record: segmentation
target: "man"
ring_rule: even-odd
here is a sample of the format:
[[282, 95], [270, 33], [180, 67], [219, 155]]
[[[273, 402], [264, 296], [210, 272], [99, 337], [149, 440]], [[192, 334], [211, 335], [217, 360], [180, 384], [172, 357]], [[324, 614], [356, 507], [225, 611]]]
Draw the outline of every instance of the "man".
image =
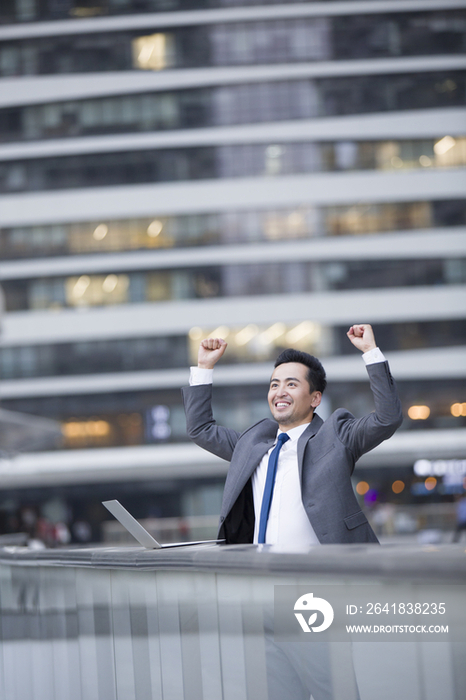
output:
[[394, 382], [384, 357], [376, 345], [371, 326], [366, 324], [352, 325], [347, 334], [353, 345], [363, 353], [374, 398], [375, 412], [357, 419], [344, 409], [338, 409], [324, 422], [315, 411], [319, 405], [326, 385], [325, 371], [316, 357], [298, 351], [286, 350], [277, 359], [270, 383], [268, 402], [274, 420], [264, 419], [242, 433], [217, 425], [211, 412], [212, 370], [226, 350], [227, 344], [223, 339], [211, 338], [201, 341], [197, 368], [191, 368], [190, 386], [183, 389], [188, 433], [196, 444], [230, 462], [221, 509], [219, 537], [230, 543], [263, 543], [279, 545], [378, 542], [377, 538], [360, 508], [353, 491], [350, 478], [357, 459], [392, 435], [402, 422], [401, 409]]
[[[326, 386], [325, 372], [317, 357], [287, 349], [277, 359], [270, 383], [268, 401], [273, 418], [260, 421], [242, 433], [216, 425], [212, 413], [212, 371], [228, 346], [223, 339], [211, 338], [201, 341], [197, 368], [191, 368], [190, 386], [183, 389], [189, 436], [199, 445], [230, 462], [221, 511], [219, 537], [230, 543], [265, 543], [282, 545], [309, 545], [323, 543], [378, 542], [359, 506], [352, 488], [350, 477], [358, 458], [393, 434], [402, 421], [400, 405], [393, 380], [384, 357], [376, 345], [371, 325], [352, 325], [347, 334], [350, 341], [364, 354], [375, 404], [376, 412], [357, 419], [344, 409], [338, 409], [324, 422], [316, 413]], [[275, 640], [272, 610], [264, 609], [264, 632], [269, 700], [309, 700], [310, 694], [316, 700], [335, 700], [335, 667], [340, 674], [345, 690], [345, 700], [359, 700], [350, 644], [333, 646], [315, 641], [311, 647], [300, 642], [281, 643]], [[336, 653], [339, 661], [335, 664], [330, 657]]]

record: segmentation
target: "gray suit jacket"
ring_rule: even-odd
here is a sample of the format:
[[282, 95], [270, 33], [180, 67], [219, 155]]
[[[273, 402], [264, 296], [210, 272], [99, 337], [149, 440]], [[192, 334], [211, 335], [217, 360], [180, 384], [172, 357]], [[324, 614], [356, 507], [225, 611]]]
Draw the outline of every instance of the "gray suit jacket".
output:
[[[394, 382], [386, 362], [373, 364], [367, 367], [376, 411], [358, 419], [344, 409], [337, 410], [324, 422], [317, 414], [298, 440], [298, 463], [300, 474], [303, 505], [320, 543], [354, 543], [378, 541], [355, 497], [350, 478], [357, 460], [364, 454], [392, 435], [402, 422], [402, 413]], [[274, 443], [278, 427], [277, 423], [270, 419], [262, 420], [241, 433], [217, 425], [212, 414], [212, 384], [182, 388], [186, 416], [188, 435], [199, 446], [230, 462], [224, 492], [220, 520], [219, 538], [224, 538], [227, 543], [252, 543], [255, 518], [254, 512], [251, 477], [263, 457]]]

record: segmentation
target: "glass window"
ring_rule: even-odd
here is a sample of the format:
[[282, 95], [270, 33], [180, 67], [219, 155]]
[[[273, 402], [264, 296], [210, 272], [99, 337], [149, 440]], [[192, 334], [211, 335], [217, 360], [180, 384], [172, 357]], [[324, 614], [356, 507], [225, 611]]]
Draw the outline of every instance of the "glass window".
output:
[[147, 276], [146, 285], [146, 296], [148, 301], [164, 301], [170, 299], [172, 296], [171, 274], [167, 272], [159, 272], [157, 273], [152, 273]]
[[[16, 349], [6, 347], [8, 348], [0, 348], [0, 358], [1, 376], [7, 379], [12, 378], [18, 376], [16, 368]], [[22, 373], [18, 375], [22, 377]]]
[[168, 34], [157, 33], [146, 36], [136, 37], [132, 42], [133, 67], [144, 70], [162, 70], [171, 67], [174, 62], [173, 37]]
[[[148, 413], [156, 406], [164, 406], [169, 410], [164, 411], [170, 431], [165, 439], [171, 442], [187, 441], [185, 422], [179, 419], [182, 409], [179, 389], [161, 390], [104, 394], [47, 397], [7, 400], [2, 402], [6, 409], [26, 412], [59, 420], [62, 424], [66, 448], [95, 447], [117, 445], [143, 444], [154, 440], [146, 431]], [[411, 430], [427, 428], [456, 428], [466, 426], [466, 416], [457, 410], [458, 404], [462, 407], [466, 388], [466, 382], [462, 380], [423, 381], [402, 381], [399, 386], [400, 397], [406, 416], [411, 405], [418, 404], [429, 406], [430, 412], [427, 420], [406, 420], [402, 429]], [[219, 423], [241, 431], [260, 417], [267, 417], [266, 385], [260, 384], [244, 386], [215, 387], [216, 416]], [[331, 410], [342, 405], [356, 414], [369, 410], [374, 406], [367, 380], [363, 382], [330, 382], [326, 393]], [[172, 423], [172, 414], [177, 417]]]
[[[320, 356], [351, 354], [352, 350], [347, 340], [347, 327], [329, 328], [320, 324], [312, 323], [290, 324], [278, 320], [272, 325], [227, 326], [199, 328], [195, 327], [191, 329], [188, 336], [167, 336], [148, 338], [133, 338], [47, 345], [12, 347], [0, 347], [0, 372], [3, 379], [20, 378], [28, 376], [79, 375], [99, 373], [186, 367], [196, 361], [199, 341], [204, 337], [214, 336], [228, 337], [229, 351], [223, 360], [227, 363], [272, 361], [282, 349], [291, 345]], [[463, 346], [466, 333], [466, 320], [444, 320], [430, 322], [377, 324], [377, 337], [380, 345], [386, 351], [413, 350], [417, 348]], [[462, 261], [462, 278], [464, 282], [464, 261]]]
[[5, 45], [0, 51], [0, 74], [5, 77], [9, 77], [21, 74], [20, 50], [18, 46], [12, 45]]
[[[401, 56], [464, 53], [466, 49], [465, 40], [466, 14], [463, 9], [445, 11], [338, 16], [241, 22], [171, 28], [163, 34], [154, 23], [143, 32], [135, 30], [61, 36], [4, 42], [0, 47], [0, 75], [7, 76], [25, 74], [81, 73], [93, 71], [140, 70], [159, 70], [200, 66], [288, 63], [296, 61], [339, 60]], [[54, 0], [53, 6], [62, 8], [65, 16], [89, 16], [111, 12], [111, 7], [79, 7], [69, 10], [69, 0]], [[110, 3], [122, 11], [138, 12], [145, 4], [147, 12], [154, 11], [155, 0], [136, 0], [132, 3], [121, 0]], [[175, 9], [188, 9], [186, 0], [178, 0]], [[20, 0], [25, 4], [37, 10], [35, 0]], [[209, 7], [217, 3], [205, 2]], [[3, 0], [0, 11], [8, 0]]]
[[377, 204], [357, 204], [346, 206], [336, 206], [326, 207], [324, 211], [325, 226], [330, 235], [369, 234], [379, 231], [384, 231], [423, 228], [428, 228], [432, 226], [432, 210], [429, 202], [419, 202], [421, 203]]
[[93, 125], [97, 124], [100, 118], [100, 108], [99, 110], [100, 103], [96, 100], [88, 100], [82, 102], [80, 106], [80, 116], [79, 121], [83, 128], [92, 127]]
[[299, 20], [264, 21], [212, 26], [209, 31], [212, 50], [212, 63], [220, 65], [285, 62], [295, 60], [326, 60], [331, 58], [330, 27], [332, 21], [328, 18], [320, 18], [314, 19], [304, 18]]
[[[197, 128], [212, 125], [225, 125], [296, 119], [397, 110], [463, 106], [466, 94], [466, 78], [463, 71], [391, 75], [355, 76], [349, 81], [345, 78], [326, 78], [311, 80], [296, 80], [182, 90], [175, 92], [110, 97], [56, 104], [0, 109], [0, 139], [5, 141], [32, 138], [59, 138], [71, 136], [164, 129]], [[133, 102], [133, 111], [128, 107], [129, 101]]]
[[129, 298], [129, 293], [130, 277], [125, 274], [110, 274], [105, 276], [94, 276], [82, 275], [79, 277], [71, 277], [66, 280], [65, 285], [65, 294], [66, 304], [70, 306], [88, 306], [122, 304], [127, 303]]
[[[273, 143], [266, 145], [246, 144], [231, 146], [206, 147], [113, 153], [91, 154], [38, 159], [0, 165], [0, 191], [34, 190], [147, 182], [174, 181], [226, 177], [275, 176], [320, 171], [377, 169], [394, 170], [425, 168], [458, 167], [466, 165], [466, 139], [447, 136], [437, 141], [429, 140], [388, 142], [294, 143]], [[111, 121], [118, 116], [119, 106], [109, 100], [103, 104], [106, 120]]]
[[465, 282], [465, 260], [459, 258], [453, 261], [438, 259], [365, 261], [357, 262], [346, 261], [318, 262], [260, 263], [173, 270], [96, 275], [83, 274], [79, 277], [39, 279], [35, 280], [5, 281], [6, 310], [39, 309], [98, 306], [147, 302], [158, 302], [185, 299], [304, 293], [338, 289], [369, 289], [383, 287], [441, 285], [456, 284]]
[[[100, 221], [44, 226], [8, 228], [0, 229], [0, 259], [9, 259], [48, 255], [131, 250], [255, 242], [267, 240], [289, 240], [324, 235], [372, 235], [390, 231], [466, 225], [466, 203], [461, 199], [427, 202], [404, 202], [359, 204], [323, 207], [303, 207], [274, 210], [241, 211], [109, 221]], [[130, 296], [136, 298], [136, 278], [132, 279]]]

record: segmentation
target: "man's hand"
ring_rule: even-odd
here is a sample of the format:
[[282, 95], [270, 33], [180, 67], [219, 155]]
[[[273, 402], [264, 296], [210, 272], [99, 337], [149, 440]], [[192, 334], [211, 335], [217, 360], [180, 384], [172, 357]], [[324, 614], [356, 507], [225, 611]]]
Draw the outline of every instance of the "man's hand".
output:
[[198, 355], [198, 367], [208, 369], [212, 369], [224, 353], [227, 347], [227, 343], [221, 338], [209, 338], [203, 340], [200, 345]]
[[360, 324], [351, 326], [347, 334], [348, 337], [354, 346], [364, 353], [377, 347], [376, 344], [374, 334], [371, 326], [367, 324]]

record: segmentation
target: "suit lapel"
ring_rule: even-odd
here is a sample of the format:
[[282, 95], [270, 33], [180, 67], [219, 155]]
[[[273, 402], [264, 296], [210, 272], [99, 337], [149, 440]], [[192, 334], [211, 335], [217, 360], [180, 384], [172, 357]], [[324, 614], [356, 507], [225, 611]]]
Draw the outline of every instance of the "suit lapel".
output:
[[248, 480], [253, 474], [255, 470], [264, 456], [273, 445], [276, 438], [276, 433], [278, 429], [278, 425], [269, 420], [266, 429], [259, 438], [259, 441], [252, 445], [247, 455], [237, 467], [235, 470], [230, 470], [230, 473], [236, 476], [234, 482], [225, 486], [225, 496], [228, 489], [228, 500], [224, 504], [223, 511], [228, 512], [235, 502]]
[[298, 457], [298, 465], [299, 469], [300, 481], [302, 484], [302, 473], [304, 457], [304, 454], [309, 441], [313, 438], [323, 424], [323, 420], [315, 413], [313, 419], [309, 425], [300, 437], [298, 441], [297, 451]]
[[[275, 422], [269, 420], [264, 422], [258, 441], [251, 447], [247, 456], [237, 468], [230, 471], [230, 475], [237, 477], [230, 483], [226, 482], [224, 496], [226, 499], [223, 504], [222, 512], [227, 513], [229, 512], [248, 480], [253, 474], [262, 459], [274, 443], [278, 426]], [[300, 437], [298, 441], [298, 462], [300, 477], [302, 477], [303, 460], [306, 447], [309, 441], [317, 432], [323, 423], [323, 420], [315, 413], [313, 420]]]
[[236, 489], [237, 491], [235, 498], [237, 497], [248, 480], [252, 475], [264, 456], [272, 446], [275, 440], [275, 435], [273, 438], [259, 442], [252, 447], [248, 457], [245, 461], [241, 470], [238, 475], [238, 480]]

